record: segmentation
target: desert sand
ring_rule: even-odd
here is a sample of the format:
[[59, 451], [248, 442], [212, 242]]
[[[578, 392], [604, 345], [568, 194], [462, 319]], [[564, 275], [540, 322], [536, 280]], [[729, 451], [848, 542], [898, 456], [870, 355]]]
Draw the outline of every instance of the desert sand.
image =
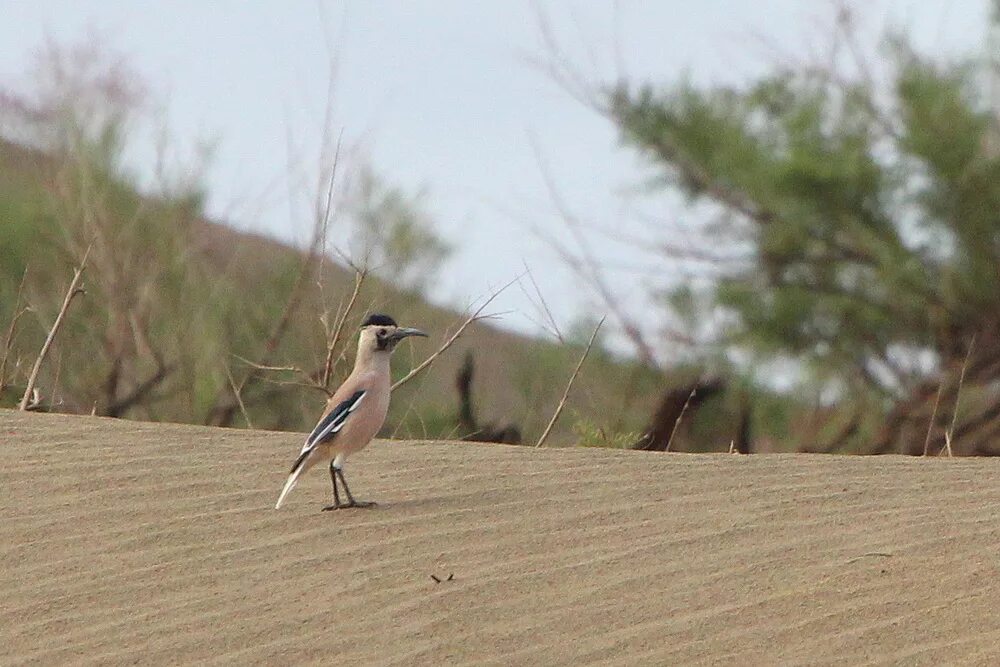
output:
[[356, 496], [381, 502], [375, 510], [319, 511], [330, 499], [329, 479], [321, 468], [308, 473], [280, 512], [271, 508], [302, 439], [296, 434], [220, 429], [2, 411], [0, 417], [0, 665], [85, 663], [314, 664], [651, 664], [1000, 664], [1000, 461], [808, 455], [689, 455], [582, 449], [537, 449], [486, 444], [378, 441], [351, 461], [346, 471]]

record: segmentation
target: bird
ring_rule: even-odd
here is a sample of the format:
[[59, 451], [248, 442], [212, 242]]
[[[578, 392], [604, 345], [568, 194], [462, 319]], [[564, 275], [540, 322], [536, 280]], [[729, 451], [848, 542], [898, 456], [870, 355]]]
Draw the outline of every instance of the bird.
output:
[[[333, 488], [334, 504], [324, 507], [323, 511], [372, 507], [376, 503], [356, 500], [352, 495], [343, 472], [344, 463], [347, 457], [366, 447], [382, 427], [389, 407], [391, 386], [390, 367], [390, 355], [401, 340], [413, 336], [427, 337], [426, 333], [418, 329], [398, 326], [395, 320], [387, 315], [376, 313], [368, 316], [361, 325], [354, 368], [348, 377], [329, 399], [320, 419], [307, 438], [289, 473], [275, 506], [278, 510], [303, 473], [318, 463], [328, 461]], [[338, 486], [338, 478], [346, 496], [346, 502], [341, 502]]]

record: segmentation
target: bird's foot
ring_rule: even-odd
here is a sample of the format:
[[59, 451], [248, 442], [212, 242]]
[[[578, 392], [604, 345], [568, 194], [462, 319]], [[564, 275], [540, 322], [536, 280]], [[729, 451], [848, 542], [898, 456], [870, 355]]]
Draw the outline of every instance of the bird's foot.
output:
[[376, 507], [377, 503], [373, 501], [352, 501], [344, 503], [337, 503], [324, 507], [322, 511], [330, 511], [354, 508], [363, 509]]

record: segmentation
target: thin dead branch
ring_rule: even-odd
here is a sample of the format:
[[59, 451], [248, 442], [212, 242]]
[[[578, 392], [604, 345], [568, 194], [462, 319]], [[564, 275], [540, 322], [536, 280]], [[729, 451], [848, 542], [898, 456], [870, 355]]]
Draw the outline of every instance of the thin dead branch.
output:
[[[305, 259], [301, 270], [292, 289], [282, 313], [267, 340], [265, 341], [261, 364], [265, 365], [269, 363], [273, 355], [290, 325], [293, 316], [303, 298], [306, 284], [315, 264], [317, 258], [314, 246], [310, 253]], [[241, 384], [241, 388], [253, 377], [249, 375]]]
[[[424, 386], [427, 378], [425, 377], [419, 382], [418, 389], [411, 393], [408, 403], [398, 419], [396, 420], [396, 424], [390, 436], [390, 440], [398, 438], [400, 433], [403, 429], [412, 414], [421, 424], [422, 428], [427, 428], [421, 416], [415, 407], [415, 400], [414, 396], [420, 394], [420, 388]], [[451, 440], [455, 434], [459, 431], [460, 426], [456, 424], [450, 431], [442, 436], [440, 433], [434, 436], [446, 440]], [[430, 434], [428, 429], [428, 435]]]
[[666, 452], [683, 410], [697, 410], [706, 401], [728, 388], [726, 382], [717, 377], [706, 377], [682, 386], [671, 388], [664, 391], [653, 414], [648, 428], [630, 448], [637, 450]]
[[329, 389], [334, 364], [335, 352], [346, 324], [356, 303], [363, 284], [367, 276], [367, 268], [355, 273], [355, 283], [353, 291], [343, 312], [339, 318], [332, 334], [327, 339], [327, 353], [324, 364], [321, 382], [324, 388]]
[[21, 316], [22, 316], [31, 309], [27, 306], [21, 308], [21, 300], [24, 286], [27, 274], [27, 266], [23, 273], [18, 289], [12, 318], [5, 337], [4, 346], [3, 357], [0, 361], [0, 393], [2, 393], [6, 386], [6, 369], [10, 351], [12, 347], [17, 323]]
[[944, 449], [949, 457], [953, 456], [952, 441], [956, 425], [959, 408], [960, 397], [963, 385], [970, 359], [975, 343], [975, 334], [970, 341], [960, 374], [959, 381], [956, 391], [955, 404], [953, 410], [951, 425], [945, 433], [945, 444]]
[[[529, 267], [526, 262], [523, 262], [526, 274], [531, 283], [538, 300], [537, 306], [544, 314], [547, 320], [547, 324], [551, 329], [553, 333], [560, 343], [565, 343], [565, 339], [557, 324], [549, 306]], [[531, 300], [532, 298], [522, 286], [522, 292]]]
[[325, 257], [325, 243], [327, 236], [332, 206], [333, 194], [343, 137], [343, 128], [340, 133], [336, 144], [330, 178], [328, 184], [324, 208], [322, 214], [318, 221], [319, 227], [319, 234], [323, 242], [322, 250]]
[[697, 391], [697, 383], [692, 388], [674, 424], [670, 435], [667, 441], [664, 451], [666, 452], [670, 452], [673, 439], [682, 420], [692, 400], [695, 396]]
[[[284, 308], [263, 346], [259, 361], [249, 364], [251, 368], [236, 386], [237, 393], [241, 396], [250, 385], [259, 379], [258, 370], [267, 369], [285, 334], [290, 327], [294, 316], [305, 297], [306, 288], [313, 274], [322, 263], [326, 253], [326, 236], [332, 199], [333, 185], [339, 160], [340, 142], [339, 139], [333, 162], [326, 204], [323, 214], [317, 217], [309, 250], [302, 262], [301, 268], [285, 304]], [[233, 390], [230, 386], [220, 392], [216, 405], [209, 411], [207, 422], [221, 427], [230, 424], [239, 406], [238, 402], [234, 400], [223, 402], [222, 394]], [[311, 384], [326, 391], [326, 386], [320, 386], [318, 380], [310, 378]]]
[[63, 321], [70, 304], [77, 295], [85, 292], [79, 286], [89, 255], [91, 247], [88, 247], [79, 266], [75, 270], [73, 278], [66, 293], [60, 310], [35, 361], [34, 365], [29, 375], [25, 390], [19, 405], [20, 411], [26, 411], [32, 403], [31, 398], [36, 395], [35, 386], [42, 363], [47, 355]]
[[249, 429], [255, 428], [242, 399], [241, 393], [236, 384], [228, 365], [225, 366], [226, 375], [239, 407]]
[[536, 24], [542, 45], [547, 53], [547, 58], [535, 57], [528, 58], [528, 62], [557, 83], [566, 93], [585, 106], [600, 110], [600, 101], [594, 91], [600, 90], [599, 82], [588, 79], [573, 63], [556, 36], [556, 32], [548, 16], [539, 4], [535, 4]]
[[570, 392], [575, 381], [580, 371], [592, 348], [601, 327], [605, 321], [606, 315], [597, 324], [566, 386], [559, 403], [550, 420], [540, 437], [535, 447], [541, 447], [549, 435], [564, 408]]
[[280, 373], [293, 373], [300, 377], [300, 380], [278, 380], [262, 375], [257, 375], [257, 381], [279, 386], [290, 386], [318, 390], [329, 396], [331, 392], [322, 386], [318, 380], [323, 369], [319, 368], [311, 373], [297, 366], [262, 365], [235, 354], [231, 354], [231, 356], [256, 371]]
[[573, 271], [595, 291], [618, 322], [627, 338], [632, 342], [642, 362], [649, 366], [657, 366], [652, 346], [646, 340], [636, 322], [626, 314], [614, 292], [606, 280], [586, 238], [581, 229], [581, 223], [571, 211], [559, 192], [552, 174], [536, 141], [531, 140], [539, 170], [551, 200], [559, 216], [573, 237], [576, 244], [583, 256], [583, 261], [576, 258], [558, 243], [553, 244], [556, 251]]
[[64, 350], [60, 350], [56, 359], [55, 368], [51, 385], [51, 389], [48, 408], [48, 412], [54, 412], [57, 405], [61, 405], [65, 402], [57, 399], [59, 391], [59, 385], [62, 369], [63, 354]]
[[433, 353], [401, 379], [392, 385], [392, 390], [394, 391], [411, 380], [432, 365], [436, 359], [448, 349], [462, 334], [468, 326], [477, 321], [493, 317], [481, 314], [486, 307], [511, 286], [520, 280], [522, 276], [519, 275], [499, 289], [495, 291], [465, 319], [455, 332]]
[[930, 442], [940, 402], [943, 387], [943, 383], [938, 389], [926, 435], [922, 454], [925, 458], [928, 455]]
[[250, 367], [257, 370], [273, 372], [290, 372], [305, 373], [301, 369], [295, 366], [282, 366], [259, 364], [236, 354], [232, 354], [233, 357]]
[[20, 409], [24, 411], [34, 411], [40, 409], [42, 405], [42, 398], [38, 388], [33, 388], [31, 394], [30, 399], [26, 406]]
[[275, 384], [291, 384], [310, 387], [316, 389], [324, 389], [317, 383], [316, 379], [319, 375], [319, 371], [309, 373], [303, 369], [297, 366], [283, 366], [259, 364], [238, 355], [232, 354], [230, 355], [244, 364], [257, 371], [280, 373], [293, 373], [301, 377], [303, 382], [281, 381], [274, 381], [262, 376], [258, 379]]

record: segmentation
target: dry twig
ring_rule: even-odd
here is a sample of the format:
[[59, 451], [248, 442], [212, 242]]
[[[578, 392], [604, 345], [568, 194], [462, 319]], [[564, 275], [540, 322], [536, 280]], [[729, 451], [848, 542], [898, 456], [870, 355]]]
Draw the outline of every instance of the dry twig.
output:
[[37, 396], [35, 385], [42, 364], [64, 319], [69, 306], [75, 296], [85, 292], [79, 286], [82, 276], [91, 249], [89, 246], [79, 266], [75, 271], [73, 278], [65, 295], [62, 305], [54, 323], [46, 338], [32, 369], [23, 395], [19, 405], [19, 410], [26, 411], [32, 403], [32, 396]]
[[249, 429], [254, 429], [254, 426], [242, 399], [241, 392], [237, 387], [234, 379], [228, 365], [226, 365], [225, 369], [227, 377], [239, 407]]
[[926, 436], [922, 455], [926, 457], [928, 454], [930, 441], [938, 409], [943, 388], [943, 384], [939, 385], [933, 409]]
[[521, 276], [517, 276], [492, 294], [462, 322], [456, 331], [432, 354], [402, 378], [392, 385], [391, 389], [394, 391], [426, 369], [459, 338], [468, 326], [477, 321], [491, 317], [487, 315], [481, 315], [483, 310], [502, 293], [512, 285], [520, 280]]
[[[526, 262], [524, 262], [525, 273], [530, 281], [535, 293], [539, 300], [537, 306], [544, 314], [548, 321], [546, 326], [550, 326], [553, 333], [560, 343], [565, 343], [565, 340], [557, 324], [549, 306]], [[522, 286], [522, 292], [531, 300], [533, 300], [531, 296]]]
[[697, 383], [692, 388], [674, 424], [664, 450], [666, 452], [670, 452], [672, 442], [679, 426], [691, 402], [697, 391]]
[[254, 362], [239, 355], [231, 354], [232, 357], [257, 370], [277, 372], [290, 372], [305, 373], [301, 369], [295, 366], [278, 366], [261, 364]]
[[27, 274], [27, 266], [22, 275], [18, 290], [14, 308], [15, 312], [9, 325], [5, 339], [3, 357], [0, 361], [0, 392], [2, 392], [6, 386], [6, 369], [10, 351], [12, 346], [17, 323], [21, 316], [22, 316], [31, 309], [27, 306], [20, 308], [23, 289]]
[[[316, 378], [320, 376], [321, 368], [310, 374], [298, 366], [284, 366], [262, 365], [235, 354], [231, 354], [232, 357], [257, 371], [274, 372], [283, 373], [281, 372], [293, 373], [301, 377], [303, 381], [283, 380], [274, 380], [262, 375], [257, 376], [259, 381], [280, 386], [293, 386], [307, 388], [322, 391], [329, 396], [330, 392], [319, 384]], [[241, 389], [241, 393], [246, 389]]]
[[566, 264], [597, 293], [621, 327], [623, 332], [632, 343], [642, 362], [646, 365], [656, 367], [656, 360], [652, 347], [645, 338], [640, 327], [624, 310], [606, 279], [586, 237], [581, 230], [582, 223], [572, 212], [562, 197], [549, 168], [536, 141], [531, 142], [542, 179], [557, 213], [572, 236], [583, 258], [576, 258], [570, 251], [554, 240], [550, 239], [550, 243]]
[[549, 435], [560, 415], [565, 405], [572, 387], [595, 341], [599, 331], [607, 316], [604, 316], [597, 324], [591, 336], [583, 353], [580, 358], [557, 406], [549, 422], [535, 446], [540, 448]]
[[[326, 250], [326, 237], [333, 194], [333, 186], [339, 160], [340, 140], [338, 141], [331, 171], [331, 176], [326, 198], [326, 205], [321, 216], [317, 216], [314, 226], [313, 237], [307, 254], [303, 259], [299, 272], [288, 296], [283, 310], [264, 344], [258, 363], [250, 363], [251, 368], [238, 384], [227, 389], [241, 395], [253, 382], [260, 380], [257, 370], [270, 370], [269, 366], [285, 334], [291, 326], [294, 315], [305, 298], [306, 287], [314, 271], [321, 273]], [[220, 390], [215, 406], [209, 411], [207, 423], [224, 427], [230, 423], [239, 405], [235, 400], [222, 403], [224, 390]], [[310, 377], [312, 385], [319, 387], [318, 382]]]
[[953, 456], [952, 443], [952, 438], [955, 430], [957, 419], [961, 392], [970, 358], [975, 344], [975, 335], [973, 335], [966, 354], [960, 374], [958, 386], [956, 391], [955, 404], [953, 410], [952, 421], [950, 427], [945, 433], [945, 445], [943, 449], [949, 457]]
[[42, 400], [41, 394], [37, 388], [33, 388], [30, 399], [26, 406], [22, 409], [25, 411], [32, 411], [37, 409], [41, 406]]
[[355, 305], [367, 275], [367, 269], [363, 269], [355, 273], [355, 285], [346, 307], [340, 316], [332, 334], [328, 337], [326, 357], [321, 381], [324, 388], [329, 389], [334, 363], [334, 352], [340, 340], [345, 325]]

